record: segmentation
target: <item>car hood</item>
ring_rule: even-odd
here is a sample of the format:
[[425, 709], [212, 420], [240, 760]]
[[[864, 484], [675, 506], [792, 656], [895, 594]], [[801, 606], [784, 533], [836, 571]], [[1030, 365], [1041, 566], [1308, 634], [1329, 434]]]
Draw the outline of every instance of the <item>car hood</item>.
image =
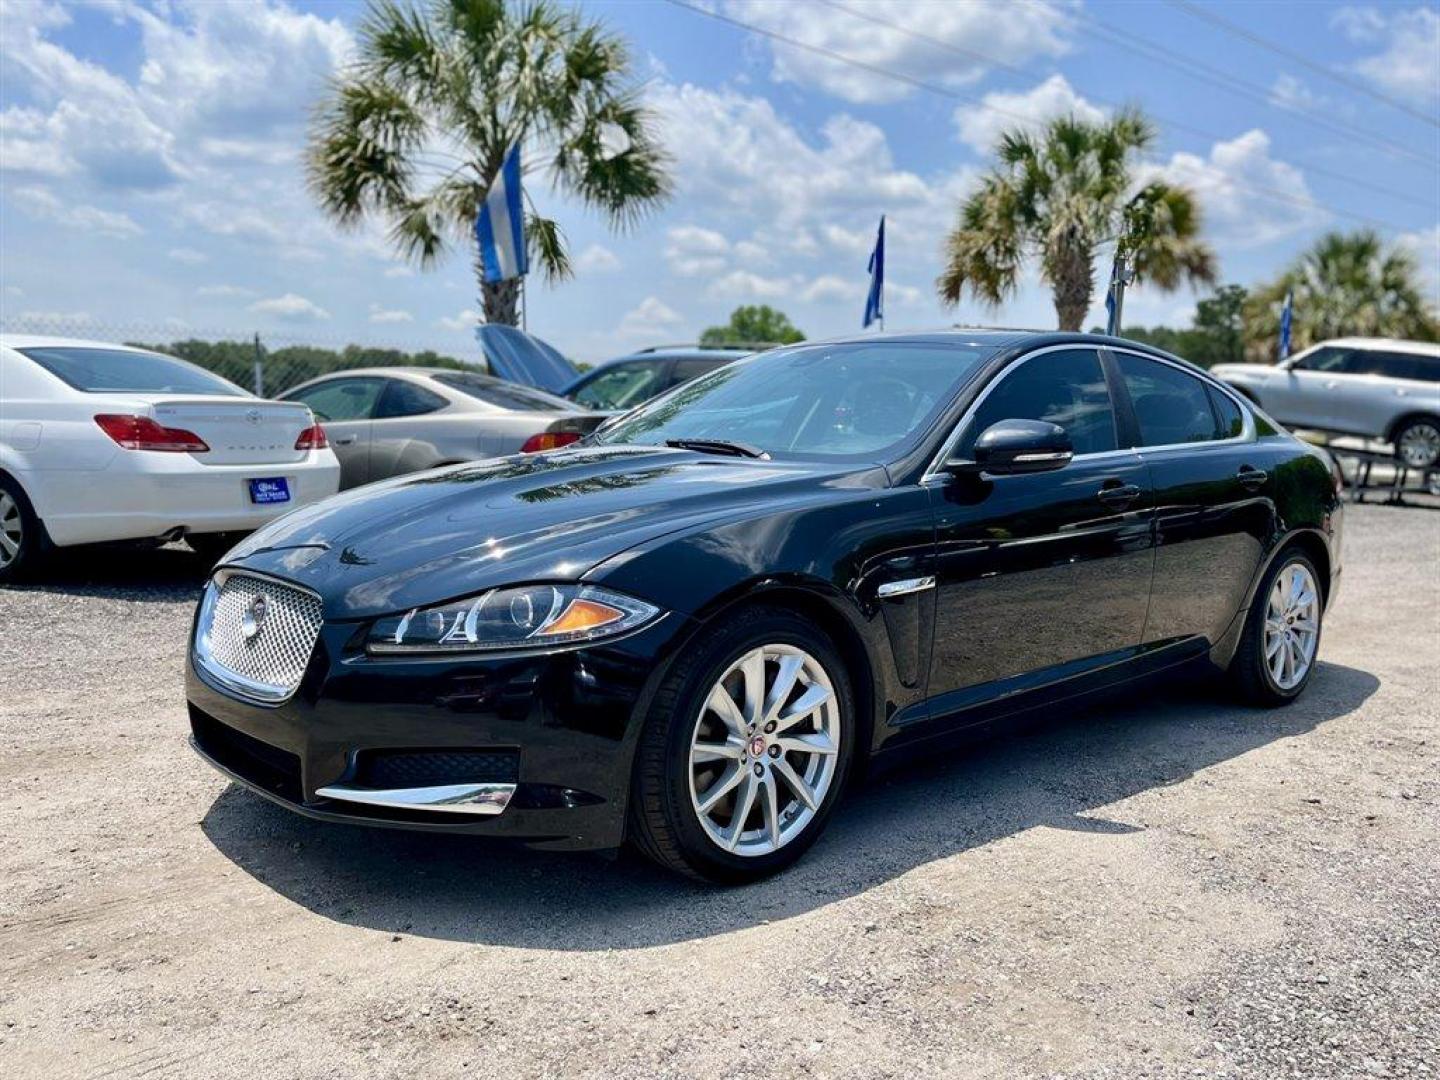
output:
[[293, 581], [320, 593], [328, 619], [366, 618], [449, 600], [503, 585], [539, 581], [576, 580], [603, 561], [639, 543], [708, 522], [742, 518], [770, 507], [832, 498], [834, 489], [886, 485], [882, 466], [824, 465], [720, 457], [663, 448], [606, 447], [502, 458], [415, 474], [359, 488], [289, 514], [253, 534], [230, 554], [225, 563]]

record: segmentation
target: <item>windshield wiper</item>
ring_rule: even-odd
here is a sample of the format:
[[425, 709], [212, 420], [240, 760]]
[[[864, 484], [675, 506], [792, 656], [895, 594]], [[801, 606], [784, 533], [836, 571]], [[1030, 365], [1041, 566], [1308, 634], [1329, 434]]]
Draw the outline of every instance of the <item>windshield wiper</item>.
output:
[[687, 449], [703, 452], [758, 459], [769, 460], [769, 453], [748, 443], [716, 439], [695, 438], [665, 439], [664, 444], [669, 447]]

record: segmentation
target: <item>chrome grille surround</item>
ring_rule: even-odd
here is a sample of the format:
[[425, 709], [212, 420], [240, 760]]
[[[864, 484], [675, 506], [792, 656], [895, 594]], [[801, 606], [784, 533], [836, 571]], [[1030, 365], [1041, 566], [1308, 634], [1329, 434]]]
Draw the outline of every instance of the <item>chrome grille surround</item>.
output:
[[[221, 571], [206, 586], [197, 620], [193, 654], [197, 669], [223, 690], [235, 696], [264, 705], [279, 705], [293, 696], [308, 665], [322, 624], [322, 602], [317, 594], [276, 579], [243, 571]], [[262, 610], [257, 618], [257, 603]]]

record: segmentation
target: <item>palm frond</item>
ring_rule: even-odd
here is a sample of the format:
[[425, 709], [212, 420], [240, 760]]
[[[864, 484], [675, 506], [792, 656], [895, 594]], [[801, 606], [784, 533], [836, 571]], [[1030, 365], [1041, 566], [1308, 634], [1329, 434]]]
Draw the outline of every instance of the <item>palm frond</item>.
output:
[[551, 283], [567, 279], [574, 275], [566, 248], [562, 231], [554, 220], [531, 213], [526, 215], [525, 224], [527, 244], [531, 258], [538, 264], [546, 280]]

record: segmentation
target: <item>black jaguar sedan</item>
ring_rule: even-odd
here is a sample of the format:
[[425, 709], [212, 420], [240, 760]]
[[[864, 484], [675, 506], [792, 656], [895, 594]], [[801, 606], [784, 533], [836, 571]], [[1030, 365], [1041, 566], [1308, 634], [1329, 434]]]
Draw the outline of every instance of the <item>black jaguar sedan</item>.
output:
[[1324, 452], [1297, 441], [1239, 395], [1184, 361], [1132, 342], [1086, 335], [956, 331], [805, 344], [752, 356], [697, 379], [609, 423], [571, 449], [451, 467], [355, 490], [279, 519], [230, 552], [205, 590], [196, 619], [187, 683], [195, 749], [231, 778], [296, 811], [322, 820], [497, 836], [555, 848], [610, 848], [629, 840], [662, 864], [703, 880], [746, 882], [788, 866], [818, 837], [848, 784], [871, 764], [932, 751], [999, 721], [1060, 711], [1061, 702], [1193, 664], [1217, 669], [1256, 705], [1282, 705], [1301, 694], [1314, 671], [1323, 615], [1339, 584], [1340, 478]]

